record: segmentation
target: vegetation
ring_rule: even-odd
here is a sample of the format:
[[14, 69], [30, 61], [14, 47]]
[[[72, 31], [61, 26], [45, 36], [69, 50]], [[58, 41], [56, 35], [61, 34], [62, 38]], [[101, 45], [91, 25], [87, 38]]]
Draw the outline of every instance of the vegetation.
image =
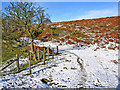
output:
[[5, 54], [9, 55], [6, 57], [13, 57], [16, 52], [17, 54], [19, 50], [23, 50], [21, 48], [25, 47], [24, 43], [22, 42], [21, 42], [20, 38], [26, 36], [28, 36], [31, 40], [31, 50], [34, 55], [34, 60], [37, 61], [36, 53], [34, 49], [33, 42], [36, 37], [40, 34], [42, 33], [44, 27], [44, 23], [46, 23], [51, 22], [47, 13], [45, 13], [45, 9], [44, 8], [39, 6], [34, 3], [30, 2], [11, 2], [9, 6], [6, 8], [4, 9], [7, 10], [3, 13], [2, 20], [2, 24], [3, 42], [2, 40], [3, 44], [3, 61], [7, 60], [6, 59], [6, 58]]

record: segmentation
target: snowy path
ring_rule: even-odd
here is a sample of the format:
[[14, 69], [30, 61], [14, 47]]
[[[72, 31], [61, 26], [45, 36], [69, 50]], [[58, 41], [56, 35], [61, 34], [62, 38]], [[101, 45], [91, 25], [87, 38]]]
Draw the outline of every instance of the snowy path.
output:
[[90, 47], [92, 48], [87, 48], [84, 50], [70, 50], [68, 51], [76, 54], [84, 61], [83, 65], [87, 73], [87, 76], [86, 87], [92, 87], [90, 88], [101, 87], [105, 87], [116, 88], [118, 84], [118, 65], [110, 61], [113, 60], [118, 60], [118, 51], [110, 50], [107, 51], [103, 49], [97, 50], [99, 51], [94, 51], [94, 47]]

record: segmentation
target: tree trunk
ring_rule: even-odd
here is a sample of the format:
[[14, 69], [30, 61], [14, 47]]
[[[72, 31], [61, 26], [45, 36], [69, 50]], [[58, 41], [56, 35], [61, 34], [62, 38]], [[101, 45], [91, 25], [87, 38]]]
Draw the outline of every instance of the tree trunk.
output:
[[17, 60], [17, 72], [19, 72], [19, 54], [16, 54]]
[[34, 60], [37, 61], [37, 56], [35, 50], [34, 51], [33, 39], [31, 37], [31, 49], [34, 56]]
[[24, 36], [23, 38], [22, 45], [24, 45]]
[[31, 37], [31, 49], [33, 53], [34, 51], [33, 40]]

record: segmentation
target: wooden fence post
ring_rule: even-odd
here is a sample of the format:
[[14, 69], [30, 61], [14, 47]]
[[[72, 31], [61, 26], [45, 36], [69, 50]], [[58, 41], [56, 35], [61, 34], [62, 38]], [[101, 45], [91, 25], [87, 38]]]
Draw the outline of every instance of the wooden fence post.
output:
[[43, 64], [45, 64], [45, 59], [46, 61], [45, 54], [45, 49], [44, 47], [43, 56]]
[[52, 57], [54, 60], [54, 48], [52, 48]]
[[29, 53], [29, 74], [31, 74], [31, 53]]
[[36, 49], [34, 52], [34, 58], [36, 63], [37, 61], [37, 56], [36, 58], [37, 53], [36, 55]]
[[16, 54], [17, 61], [16, 65], [17, 63], [17, 72], [19, 72], [19, 54]]
[[58, 45], [57, 47], [57, 56], [58, 54]]
[[38, 47], [38, 61], [40, 61], [40, 49]]
[[49, 46], [47, 46], [47, 53], [49, 57]]

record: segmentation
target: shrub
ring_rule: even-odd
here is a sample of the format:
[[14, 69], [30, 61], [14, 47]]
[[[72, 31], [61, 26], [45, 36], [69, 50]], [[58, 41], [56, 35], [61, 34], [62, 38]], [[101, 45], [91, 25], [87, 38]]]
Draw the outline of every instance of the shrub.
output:
[[108, 49], [115, 50], [115, 47], [110, 47], [109, 45]]
[[64, 38], [61, 38], [60, 41], [64, 42]]
[[69, 30], [67, 31], [71, 33], [72, 31], [73, 30]]
[[91, 43], [87, 40], [85, 40], [84, 43], [89, 44]]
[[111, 42], [115, 41], [113, 39], [109, 39], [110, 43]]
[[106, 46], [101, 46], [101, 48], [106, 48]]
[[116, 38], [115, 43], [118, 43], [118, 40]]
[[65, 37], [65, 39], [69, 39], [71, 37], [69, 35]]
[[57, 39], [57, 43], [60, 43], [59, 39], [58, 41]]
[[117, 64], [119, 63], [115, 60], [112, 60], [110, 61], [116, 64]]
[[68, 44], [75, 44], [70, 40], [67, 41], [69, 42], [65, 42]]

